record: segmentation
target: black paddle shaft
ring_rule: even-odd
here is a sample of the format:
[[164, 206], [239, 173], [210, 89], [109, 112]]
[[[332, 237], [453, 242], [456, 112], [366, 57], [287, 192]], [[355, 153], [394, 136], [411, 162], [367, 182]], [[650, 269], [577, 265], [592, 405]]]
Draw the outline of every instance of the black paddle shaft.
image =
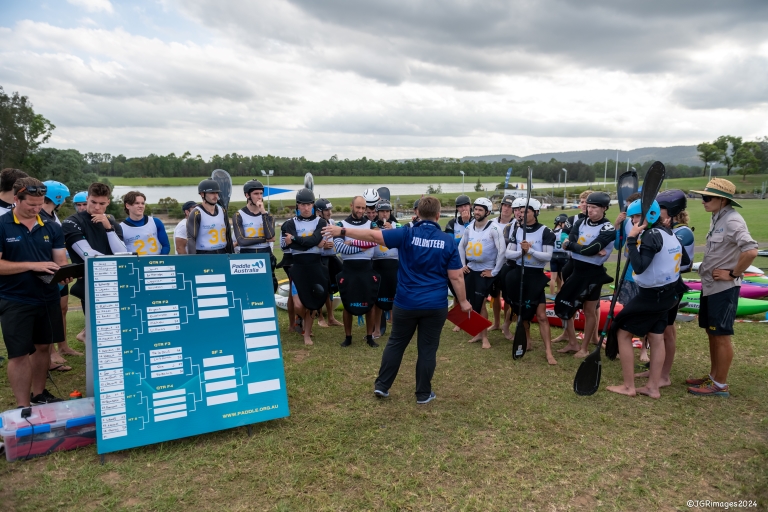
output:
[[[522, 322], [523, 301], [525, 257], [521, 249], [521, 265], [519, 299], [519, 306], [517, 323], [513, 340], [513, 359], [516, 360], [523, 357], [526, 351], [527, 345], [527, 338], [524, 326]], [[527, 221], [528, 209], [531, 197], [532, 177], [532, 169], [528, 166], [527, 197], [524, 213], [522, 230], [524, 243], [526, 241]]]

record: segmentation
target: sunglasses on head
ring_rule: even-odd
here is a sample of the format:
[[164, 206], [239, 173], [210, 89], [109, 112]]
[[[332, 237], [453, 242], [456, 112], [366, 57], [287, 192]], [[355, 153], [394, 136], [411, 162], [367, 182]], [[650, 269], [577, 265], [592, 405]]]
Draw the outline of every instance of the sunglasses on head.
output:
[[47, 188], [45, 185], [37, 186], [33, 185], [31, 186], [23, 187], [15, 194], [18, 195], [26, 191], [29, 195], [38, 196], [44, 196], [47, 192]]

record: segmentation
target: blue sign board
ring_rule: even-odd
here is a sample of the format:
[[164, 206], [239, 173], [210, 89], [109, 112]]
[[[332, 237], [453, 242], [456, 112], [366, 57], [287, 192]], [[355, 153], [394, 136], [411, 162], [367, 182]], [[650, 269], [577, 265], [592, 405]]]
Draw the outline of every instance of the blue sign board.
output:
[[112, 256], [87, 259], [86, 272], [87, 294], [86, 322], [88, 340], [89, 390], [95, 398], [97, 426], [97, 450], [100, 454], [289, 416], [281, 346], [268, 255], [240, 255], [140, 256]]

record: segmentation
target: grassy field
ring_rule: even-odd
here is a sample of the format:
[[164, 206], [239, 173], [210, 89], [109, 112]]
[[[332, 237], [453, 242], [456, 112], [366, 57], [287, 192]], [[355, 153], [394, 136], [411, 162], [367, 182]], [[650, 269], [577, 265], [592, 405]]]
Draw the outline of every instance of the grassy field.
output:
[[[341, 350], [343, 330], [315, 328], [315, 346], [305, 347], [299, 334], [288, 330], [286, 313], [279, 311], [291, 417], [253, 426], [253, 436], [240, 428], [109, 454], [101, 467], [94, 446], [24, 462], [0, 465], [0, 500], [5, 511], [92, 510], [481, 510], [565, 511], [570, 510], [688, 510], [687, 500], [758, 500], [760, 511], [768, 508], [768, 350], [765, 345], [766, 323], [736, 323], [734, 366], [729, 379], [731, 399], [701, 399], [685, 393], [684, 378], [705, 374], [710, 365], [705, 337], [695, 322], [679, 324], [678, 352], [672, 373], [673, 385], [662, 390], [662, 399], [628, 398], [605, 392], [605, 385], [620, 382], [620, 362], [604, 361], [602, 389], [593, 397], [577, 397], [571, 387], [579, 361], [557, 354], [558, 366], [547, 366], [537, 327], [533, 327], [534, 349], [518, 362], [511, 359], [511, 343], [492, 332], [490, 351], [466, 342], [467, 336], [444, 327], [433, 386], [438, 398], [426, 407], [414, 404], [415, 347], [409, 347], [389, 399], [380, 401], [371, 395], [383, 348], [367, 348], [362, 327], [354, 327], [353, 346]], [[58, 396], [86, 387], [84, 358], [69, 357], [73, 372], [53, 375], [58, 388], [49, 387]], [[743, 213], [758, 240], [768, 241], [760, 220], [767, 212], [763, 201], [746, 201]], [[690, 208], [700, 246], [707, 229], [707, 216], [695, 200]], [[0, 409], [15, 406], [5, 371], [0, 371]], [[82, 311], [69, 312], [69, 340], [85, 325]], [[549, 225], [557, 212], [543, 212], [541, 220]], [[82, 343], [71, 342], [75, 349], [84, 350]]]
[[[463, 178], [458, 174], [457, 176], [322, 176], [313, 177], [316, 185], [333, 184], [360, 184], [364, 185], [389, 184], [406, 184], [413, 183], [418, 184], [461, 183]], [[188, 186], [197, 185], [204, 177], [138, 178], [107, 177], [113, 185], [122, 186]], [[275, 176], [270, 179], [270, 185], [296, 185], [304, 183], [304, 176]], [[232, 180], [234, 185], [242, 185], [252, 179], [258, 179], [266, 183], [266, 178], [259, 176], [233, 176]], [[482, 183], [498, 181], [500, 183], [504, 181], [504, 176], [479, 176]], [[467, 176], [464, 182], [470, 185], [476, 183], [478, 176], [473, 177]], [[511, 177], [509, 181], [514, 182], [526, 181], [520, 177]]]

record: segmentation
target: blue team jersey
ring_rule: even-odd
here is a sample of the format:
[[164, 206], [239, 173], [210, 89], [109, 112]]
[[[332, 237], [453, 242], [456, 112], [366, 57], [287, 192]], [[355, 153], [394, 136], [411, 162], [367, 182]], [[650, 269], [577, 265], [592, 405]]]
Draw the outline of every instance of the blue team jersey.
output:
[[447, 307], [447, 294], [448, 270], [457, 270], [463, 268], [455, 242], [450, 234], [442, 232], [438, 224], [431, 221], [420, 221], [412, 226], [382, 231], [386, 247], [399, 249], [398, 282], [394, 305], [405, 310], [420, 310], [439, 309]]

